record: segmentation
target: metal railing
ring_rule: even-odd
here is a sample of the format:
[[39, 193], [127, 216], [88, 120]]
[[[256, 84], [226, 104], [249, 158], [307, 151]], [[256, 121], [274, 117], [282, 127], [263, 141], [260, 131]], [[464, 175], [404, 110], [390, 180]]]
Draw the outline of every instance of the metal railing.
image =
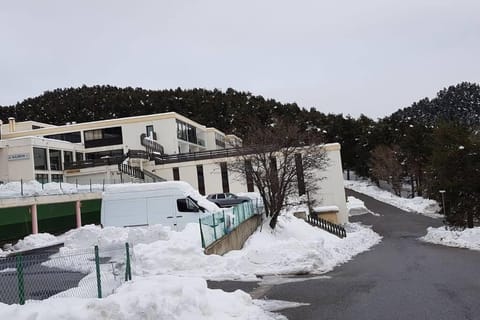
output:
[[89, 249], [62, 251], [52, 254], [52, 252], [27, 254], [18, 254], [4, 258], [0, 258], [0, 302], [8, 304], [24, 304], [29, 300], [41, 300], [49, 298], [68, 297], [90, 298], [95, 297], [101, 298], [109, 295], [124, 282], [132, 279], [132, 250], [127, 242], [124, 246], [120, 246], [100, 248], [96, 246]]
[[205, 248], [209, 246], [213, 243], [231, 232], [243, 222], [253, 216], [261, 213], [262, 211], [261, 207], [251, 201], [241, 203], [231, 208], [226, 208], [220, 211], [199, 218], [200, 231], [201, 235], [202, 247]]
[[118, 166], [119, 171], [128, 175], [132, 177], [144, 180], [145, 176], [144, 177], [144, 172], [138, 167], [134, 167], [127, 164], [121, 163], [119, 163]]
[[111, 157], [108, 157], [99, 159], [85, 160], [72, 162], [68, 162], [64, 163], [64, 169], [66, 170], [77, 169], [94, 167], [98, 166], [113, 165], [119, 164], [125, 160], [125, 156], [115, 156]]
[[[161, 154], [165, 153], [164, 152], [164, 149], [162, 145], [155, 141], [150, 139], [144, 133], [140, 135], [141, 145], [145, 147], [147, 153], [150, 154], [156, 153]], [[156, 135], [157, 134], [153, 135], [156, 136]]]
[[346, 230], [341, 226], [330, 222], [326, 220], [313, 215], [308, 215], [307, 218], [307, 222], [312, 225], [320, 228], [341, 238], [345, 238], [347, 235]]

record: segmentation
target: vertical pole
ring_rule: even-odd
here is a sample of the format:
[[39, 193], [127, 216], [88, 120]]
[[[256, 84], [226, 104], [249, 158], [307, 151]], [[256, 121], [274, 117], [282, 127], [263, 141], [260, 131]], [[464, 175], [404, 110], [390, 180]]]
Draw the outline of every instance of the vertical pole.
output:
[[129, 249], [129, 242], [125, 243], [126, 251], [126, 268], [125, 281], [132, 280], [131, 271], [131, 265]]
[[38, 219], [37, 210], [37, 206], [36, 204], [32, 204], [31, 206], [31, 210], [32, 228], [32, 234], [37, 234], [38, 232]]
[[215, 221], [215, 217], [213, 213], [212, 215], [212, 219], [213, 223], [212, 225], [214, 233], [214, 239], [217, 240], [216, 230]]
[[94, 249], [95, 251], [95, 260], [96, 268], [97, 286], [97, 290], [98, 298], [102, 298], [102, 291], [101, 282], [100, 269], [99, 250], [98, 245], [95, 245]]
[[76, 181], [76, 188], [78, 191], [78, 179], [74, 180]]
[[224, 229], [224, 233], [227, 234], [228, 232], [227, 228], [226, 227], [225, 213], [223, 209], [222, 211], [223, 215]]
[[102, 190], [105, 191], [105, 179], [103, 179], [103, 181]]
[[21, 195], [23, 196], [24, 195], [23, 188], [23, 179], [21, 179]]
[[90, 178], [89, 182], [90, 186], [90, 192], [92, 192], [92, 183]]
[[77, 228], [80, 228], [82, 226], [81, 215], [81, 201], [79, 200], [77, 200], [75, 205], [76, 223]]
[[203, 234], [202, 225], [201, 218], [199, 218], [199, 222], [200, 230], [201, 238], [202, 248], [205, 248], [205, 242]]
[[21, 254], [16, 256], [16, 267], [17, 279], [19, 304], [24, 306], [25, 302], [25, 294], [24, 285], [23, 264], [23, 258]]
[[62, 181], [59, 181], [60, 190], [62, 190]]

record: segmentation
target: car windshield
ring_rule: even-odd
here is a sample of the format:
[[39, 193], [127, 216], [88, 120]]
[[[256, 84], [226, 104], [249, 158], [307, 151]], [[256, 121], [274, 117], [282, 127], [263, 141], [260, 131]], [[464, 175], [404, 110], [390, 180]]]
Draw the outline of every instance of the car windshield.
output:
[[225, 194], [226, 198], [236, 198], [236, 195], [231, 193], [227, 193]]

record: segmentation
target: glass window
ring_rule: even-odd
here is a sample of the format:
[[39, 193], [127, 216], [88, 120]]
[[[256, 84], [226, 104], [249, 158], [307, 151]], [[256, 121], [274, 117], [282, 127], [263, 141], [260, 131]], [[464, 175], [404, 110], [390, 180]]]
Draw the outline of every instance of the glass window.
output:
[[64, 151], [64, 163], [69, 163], [73, 162], [73, 152], [69, 151]]
[[113, 150], [87, 153], [85, 154], [86, 160], [93, 160], [111, 158], [119, 158], [123, 156], [123, 149], [117, 149]]
[[228, 193], [230, 191], [229, 188], [228, 172], [227, 167], [227, 163], [225, 162], [221, 162], [220, 164], [221, 172], [222, 184], [222, 188], [224, 193]]
[[65, 133], [50, 135], [46, 135], [45, 138], [60, 140], [64, 141], [68, 141], [74, 143], [80, 143], [81, 141], [81, 136], [80, 132], [72, 132], [70, 133]]
[[52, 182], [63, 182], [63, 175], [61, 174], [52, 174], [51, 176]]
[[203, 166], [201, 165], [197, 165], [197, 172], [198, 188], [199, 192], [201, 195], [205, 195], [205, 186], [204, 177]]
[[44, 183], [48, 183], [48, 174], [37, 174], [36, 173], [35, 178], [38, 182], [43, 184]]
[[33, 147], [34, 159], [34, 164], [35, 170], [48, 170], [47, 165], [47, 160], [46, 149]]
[[92, 130], [88, 130], [84, 132], [84, 140], [85, 148], [89, 148], [96, 147], [123, 144], [122, 130], [121, 127], [111, 127], [113, 128], [108, 128]]
[[217, 199], [225, 199], [225, 194], [217, 194]]
[[147, 137], [149, 137], [153, 139], [154, 137], [154, 132], [153, 125], [149, 125], [147, 126], [146, 127], [146, 133]]
[[84, 156], [83, 153], [77, 152], [76, 153], [76, 161], [82, 161], [84, 160]]
[[198, 143], [197, 139], [196, 128], [193, 126], [185, 123], [181, 121], [177, 120], [177, 138], [186, 141], [197, 144]]
[[177, 199], [177, 208], [179, 212], [199, 212], [199, 208], [191, 199], [187, 198], [183, 199]]
[[171, 168], [173, 169], [173, 179], [174, 181], [178, 181], [180, 180], [179, 169], [178, 167]]
[[49, 151], [50, 163], [50, 170], [58, 170], [56, 171], [62, 170], [61, 157], [61, 151], [59, 150], [50, 149]]

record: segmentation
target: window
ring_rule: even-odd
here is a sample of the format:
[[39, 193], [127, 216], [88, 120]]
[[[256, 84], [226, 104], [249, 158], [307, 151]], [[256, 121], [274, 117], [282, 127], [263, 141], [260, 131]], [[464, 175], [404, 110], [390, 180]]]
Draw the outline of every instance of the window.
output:
[[38, 148], [33, 147], [34, 161], [34, 166], [35, 170], [48, 170], [47, 165], [47, 160], [46, 149]]
[[196, 144], [198, 143], [197, 138], [196, 128], [195, 127], [191, 125], [178, 120], [177, 121], [177, 138], [182, 140]]
[[217, 194], [216, 198], [219, 199], [225, 199], [225, 194]]
[[186, 199], [177, 199], [177, 208], [179, 212], [198, 212], [200, 211], [198, 206], [189, 198], [184, 198]]
[[102, 129], [90, 130], [84, 132], [84, 140], [85, 148], [90, 148], [95, 147], [115, 145], [123, 144], [122, 131], [121, 127], [113, 127], [111, 128], [106, 128]]
[[174, 167], [173, 169], [172, 167], [173, 173], [173, 179], [174, 181], [178, 181], [180, 180], [179, 169], [178, 167]]
[[52, 182], [63, 182], [63, 175], [61, 174], [52, 174], [51, 177]]
[[198, 189], [200, 194], [205, 195], [205, 184], [204, 179], [203, 166], [201, 165], [197, 165], [197, 171]]
[[222, 184], [222, 188], [224, 193], [228, 193], [230, 191], [229, 188], [228, 174], [227, 167], [227, 163], [225, 162], [221, 162], [220, 164], [221, 172]]
[[95, 152], [87, 153], [85, 154], [86, 160], [95, 160], [113, 158], [119, 158], [123, 156], [123, 149], [117, 149], [113, 150], [109, 150], [107, 151]]
[[73, 152], [69, 151], [64, 151], [64, 163], [69, 163], [73, 162]]
[[50, 170], [54, 170], [58, 171], [62, 170], [61, 155], [61, 151], [59, 150], [51, 149], [49, 150], [50, 166]]
[[69, 133], [65, 133], [49, 135], [46, 135], [45, 138], [53, 139], [71, 142], [74, 143], [80, 143], [81, 141], [81, 136], [80, 132], [73, 132]]
[[43, 184], [44, 183], [48, 183], [48, 174], [37, 174], [36, 173], [35, 178], [38, 182]]
[[77, 152], [76, 153], [76, 161], [82, 161], [84, 160], [84, 156], [83, 153]]
[[301, 154], [297, 153], [295, 156], [296, 173], [297, 177], [298, 192], [300, 196], [306, 193], [305, 187], [304, 174], [303, 167], [302, 158]]
[[215, 141], [216, 145], [222, 148], [225, 148], [225, 137], [222, 135], [216, 132], [215, 133]]
[[154, 139], [154, 130], [153, 125], [147, 125], [146, 128], [146, 133], [147, 137], [149, 137], [153, 139]]

